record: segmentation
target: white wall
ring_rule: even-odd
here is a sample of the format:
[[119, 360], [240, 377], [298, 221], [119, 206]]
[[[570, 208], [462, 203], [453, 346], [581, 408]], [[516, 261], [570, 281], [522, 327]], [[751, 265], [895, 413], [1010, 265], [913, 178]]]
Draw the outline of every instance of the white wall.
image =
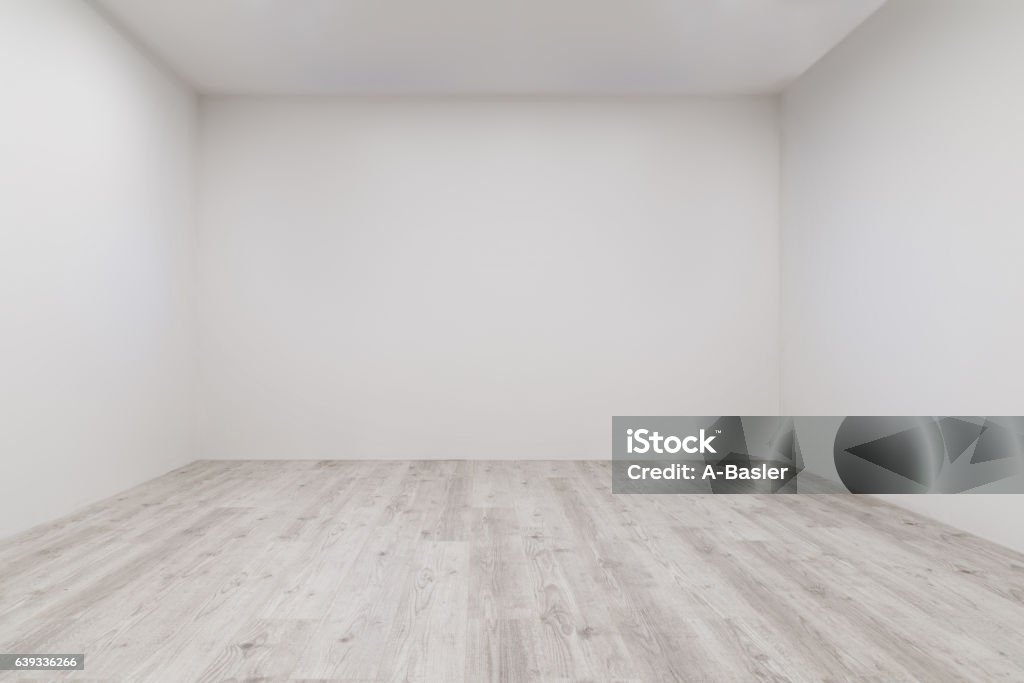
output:
[[164, 472], [192, 459], [190, 390], [194, 373], [193, 248], [190, 188], [195, 107], [194, 97], [151, 65], [86, 4], [61, 0], [6, 0], [0, 4], [0, 404], [0, 537], [45, 521]]
[[[1013, 0], [892, 0], [785, 93], [783, 103], [782, 283], [782, 410], [786, 414], [1024, 415], [1024, 195], [1024, 41], [1024, 3]], [[1024, 550], [1024, 527], [1010, 522], [1024, 514], [1024, 496], [894, 497], [899, 504]]]
[[[191, 185], [195, 98], [147, 60], [86, 5], [58, 0], [8, 0], [0, 6], [0, 459], [5, 487], [0, 504], [0, 536], [45, 521], [203, 455], [211, 457], [603, 457], [611, 414], [667, 413], [770, 414], [777, 412], [777, 144], [775, 108], [769, 99], [699, 100], [211, 100], [205, 108], [202, 378], [202, 441], [192, 439], [195, 322]], [[786, 92], [783, 102], [782, 283], [782, 412], [790, 414], [1024, 414], [1023, 230], [1020, 178], [1024, 177], [1024, 49], [1018, 39], [1024, 4], [1011, 0], [893, 0]], [[1024, 550], [1021, 496], [891, 497], [902, 505]]]
[[612, 414], [773, 414], [777, 409], [777, 239], [778, 166], [776, 106], [772, 99], [547, 100], [543, 99], [278, 100], [213, 98], [202, 107], [201, 354], [204, 403], [201, 436], [203, 457], [396, 457], [511, 458], [608, 457]]

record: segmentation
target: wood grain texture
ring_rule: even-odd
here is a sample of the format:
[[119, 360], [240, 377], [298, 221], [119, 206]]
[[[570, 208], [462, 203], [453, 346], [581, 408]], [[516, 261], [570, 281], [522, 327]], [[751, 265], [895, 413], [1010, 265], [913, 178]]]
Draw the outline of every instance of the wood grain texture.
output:
[[0, 675], [2, 680], [261, 681], [433, 682], [546, 681], [556, 682], [738, 681], [1024, 681], [1024, 556], [868, 497], [841, 495], [612, 495], [607, 461], [199, 461], [103, 502], [0, 543], [0, 652], [86, 653], [86, 672]]

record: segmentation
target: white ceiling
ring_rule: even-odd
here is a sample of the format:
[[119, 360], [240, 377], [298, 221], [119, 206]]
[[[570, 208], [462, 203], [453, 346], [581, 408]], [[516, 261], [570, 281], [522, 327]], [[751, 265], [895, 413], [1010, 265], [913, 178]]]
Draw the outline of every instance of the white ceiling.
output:
[[150, 48], [176, 72], [203, 92], [279, 94], [547, 94], [683, 93], [690, 94], [757, 93], [777, 91], [804, 71], [882, 4], [885, 0], [95, 0], [106, 13]]

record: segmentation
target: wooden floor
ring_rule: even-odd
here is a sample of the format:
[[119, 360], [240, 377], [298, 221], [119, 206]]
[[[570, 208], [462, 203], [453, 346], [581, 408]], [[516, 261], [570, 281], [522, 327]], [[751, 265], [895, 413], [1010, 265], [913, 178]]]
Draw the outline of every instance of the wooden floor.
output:
[[869, 498], [838, 495], [716, 496], [612, 496], [609, 462], [429, 462], [200, 461], [74, 515], [0, 544], [0, 653], [86, 653], [86, 672], [37, 675], [37, 681], [58, 678], [171, 682], [200, 680], [465, 681], [964, 681], [1024, 680], [1024, 557]]

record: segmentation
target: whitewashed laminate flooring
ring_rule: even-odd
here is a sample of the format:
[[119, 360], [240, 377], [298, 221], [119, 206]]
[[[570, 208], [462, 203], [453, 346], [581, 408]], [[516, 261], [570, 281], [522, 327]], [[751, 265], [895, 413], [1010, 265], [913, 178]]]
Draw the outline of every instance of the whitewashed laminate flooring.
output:
[[1024, 556], [870, 498], [844, 495], [612, 496], [609, 462], [482, 461], [199, 461], [65, 518], [0, 543], [0, 652], [86, 653], [85, 672], [2, 674], [1, 680], [207, 681], [250, 680], [491, 682], [495, 681], [1024, 681]]

